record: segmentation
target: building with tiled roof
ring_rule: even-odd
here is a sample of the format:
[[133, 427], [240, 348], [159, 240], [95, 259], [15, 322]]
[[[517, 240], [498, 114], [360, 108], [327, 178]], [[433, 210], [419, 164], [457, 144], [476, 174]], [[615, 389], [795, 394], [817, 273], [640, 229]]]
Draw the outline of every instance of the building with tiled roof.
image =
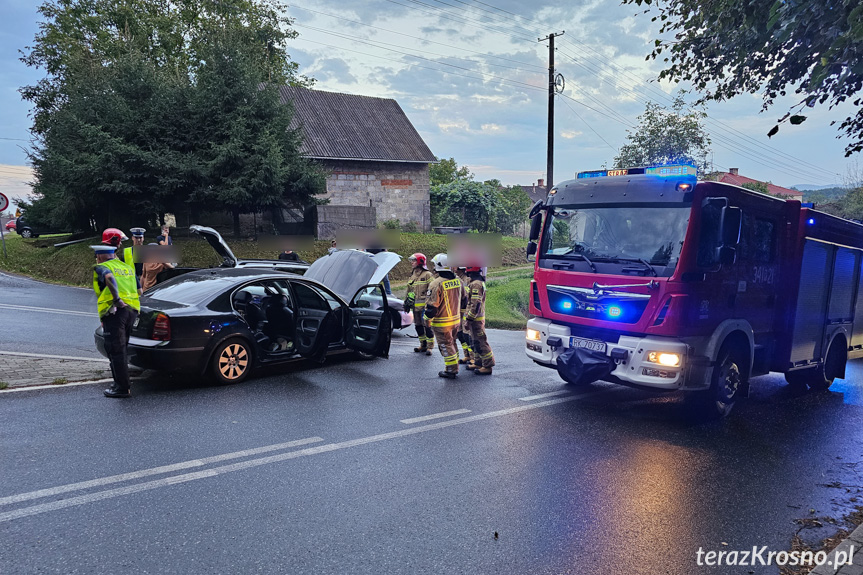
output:
[[334, 206], [370, 207], [375, 209], [377, 223], [396, 218], [402, 223], [414, 222], [419, 229], [430, 231], [429, 165], [437, 160], [397, 102], [390, 99], [321, 91], [283, 85], [280, 89], [282, 103], [291, 103], [294, 110], [292, 126], [302, 130], [304, 140], [301, 149], [304, 155], [321, 163], [329, 172], [325, 197]]
[[739, 174], [738, 168], [729, 168], [729, 172], [719, 172], [717, 181], [743, 187], [744, 184], [749, 183], [766, 184], [770, 194], [790, 199], [803, 200], [803, 192], [775, 185], [768, 182], [762, 182]]

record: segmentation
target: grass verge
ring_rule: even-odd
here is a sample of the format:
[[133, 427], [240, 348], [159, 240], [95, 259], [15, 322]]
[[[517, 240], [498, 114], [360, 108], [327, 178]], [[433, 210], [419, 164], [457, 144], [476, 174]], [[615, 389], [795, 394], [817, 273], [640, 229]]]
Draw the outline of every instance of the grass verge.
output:
[[[89, 245], [98, 242], [98, 238], [55, 249], [52, 244], [63, 242], [68, 236], [32, 239], [25, 239], [15, 235], [6, 235], [8, 257], [4, 259], [0, 253], [0, 270], [21, 274], [43, 281], [60, 284], [87, 287], [91, 286], [94, 257]], [[524, 259], [524, 239], [504, 237], [501, 242], [503, 267], [489, 269], [487, 305], [487, 328], [524, 329], [527, 317], [527, 300], [532, 269]], [[406, 259], [409, 254], [420, 252], [430, 257], [447, 250], [447, 236], [435, 234], [402, 233], [400, 246], [396, 251], [404, 258], [389, 275], [396, 295], [403, 295], [403, 286], [410, 273], [410, 265]], [[204, 268], [220, 264], [218, 257], [203, 238], [175, 238], [175, 246], [182, 254], [181, 266]], [[256, 258], [271, 259], [277, 256], [254, 241], [226, 239], [238, 258]], [[312, 261], [327, 253], [329, 241], [316, 241], [312, 248], [298, 253], [305, 260]]]

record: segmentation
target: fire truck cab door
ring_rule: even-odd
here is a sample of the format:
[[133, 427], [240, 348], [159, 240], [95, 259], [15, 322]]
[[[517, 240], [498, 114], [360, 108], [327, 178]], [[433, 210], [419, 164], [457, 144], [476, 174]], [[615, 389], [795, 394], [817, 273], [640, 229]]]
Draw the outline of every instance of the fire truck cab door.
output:
[[752, 328], [756, 344], [768, 344], [774, 330], [779, 272], [779, 230], [785, 227], [781, 212], [774, 213], [745, 206], [743, 210], [743, 217], [740, 240], [737, 251], [737, 289], [734, 301], [735, 314], [738, 318], [747, 320]]

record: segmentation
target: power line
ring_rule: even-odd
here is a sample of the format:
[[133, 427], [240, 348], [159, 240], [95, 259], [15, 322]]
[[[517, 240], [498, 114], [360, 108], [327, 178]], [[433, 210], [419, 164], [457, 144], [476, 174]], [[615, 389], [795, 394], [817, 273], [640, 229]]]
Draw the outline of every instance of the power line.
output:
[[301, 6], [296, 5], [292, 5], [293, 8], [297, 8], [305, 11], [341, 20], [347, 22], [364, 26], [385, 32], [420, 40], [429, 43], [488, 57], [519, 64], [540, 70], [545, 71], [545, 67], [539, 65], [492, 54], [455, 46], [445, 43], [414, 35], [387, 29], [347, 18], [326, 12], [315, 10]]
[[613, 146], [588, 123], [582, 116], [578, 114], [572, 106], [564, 99], [562, 101], [576, 117], [580, 120], [598, 137], [607, 145], [613, 150], [617, 153], [619, 153], [619, 150]]
[[[336, 49], [358, 54], [395, 62], [405, 65], [404, 61], [350, 49], [305, 38], [297, 38], [296, 40], [304, 41]], [[546, 91], [544, 87], [534, 85], [480, 72], [475, 73], [494, 78], [504, 82], [535, 90]], [[416, 64], [408, 64], [419, 68], [432, 70], [444, 73], [467, 78], [485, 81], [485, 78], [467, 75], [422, 65]], [[404, 55], [415, 57], [414, 55], [396, 51], [391, 49], [390, 51], [400, 53]]]
[[[358, 42], [376, 47], [386, 46], [403, 47], [403, 46], [375, 40], [366, 39], [316, 27], [306, 24], [298, 24], [295, 22], [292, 26], [310, 29], [318, 32]], [[450, 58], [470, 62], [475, 64], [479, 63], [465, 58], [426, 51], [421, 52], [445, 58]], [[529, 73], [533, 73], [517, 67], [499, 64], [487, 63], [487, 65], [509, 69]], [[426, 60], [435, 61], [431, 59], [400, 51], [398, 52]]]

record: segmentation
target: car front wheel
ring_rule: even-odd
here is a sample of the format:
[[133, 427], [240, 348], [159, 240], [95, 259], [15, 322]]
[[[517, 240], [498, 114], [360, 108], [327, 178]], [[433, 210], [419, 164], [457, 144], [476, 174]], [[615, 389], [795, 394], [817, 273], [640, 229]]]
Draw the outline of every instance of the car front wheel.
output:
[[252, 369], [253, 352], [251, 346], [246, 340], [239, 338], [231, 338], [220, 344], [216, 349], [211, 359], [210, 370], [216, 380], [222, 384], [231, 384], [240, 383], [248, 377]]
[[20, 235], [25, 238], [31, 238], [33, 234], [31, 230], [27, 228], [21, 230]]

